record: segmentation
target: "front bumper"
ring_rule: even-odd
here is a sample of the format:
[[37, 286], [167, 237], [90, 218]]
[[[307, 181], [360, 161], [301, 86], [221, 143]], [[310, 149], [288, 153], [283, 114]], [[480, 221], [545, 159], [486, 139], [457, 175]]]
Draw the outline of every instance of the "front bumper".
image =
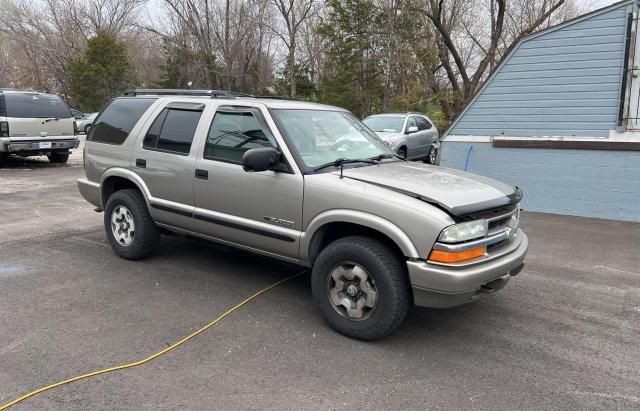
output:
[[460, 267], [453, 267], [437, 265], [422, 261], [407, 261], [410, 280], [413, 290], [415, 305], [420, 306], [438, 308], [447, 308], [467, 303], [487, 294], [497, 291], [504, 287], [511, 277], [516, 275], [522, 270], [528, 247], [528, 237], [520, 229], [509, 248], [510, 251], [494, 259]]
[[11, 138], [13, 137], [0, 138], [0, 152], [21, 154], [36, 153], [74, 149], [79, 146], [79, 139], [76, 137], [68, 137], [49, 137]]

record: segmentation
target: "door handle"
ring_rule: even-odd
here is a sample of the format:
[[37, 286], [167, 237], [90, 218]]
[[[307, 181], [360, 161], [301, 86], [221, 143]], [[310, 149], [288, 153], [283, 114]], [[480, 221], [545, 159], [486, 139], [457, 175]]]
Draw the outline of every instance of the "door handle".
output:
[[141, 168], [146, 168], [146, 160], [144, 159], [136, 159], [136, 167]]
[[195, 171], [195, 177], [199, 179], [206, 180], [208, 180], [208, 172], [207, 170], [197, 169]]

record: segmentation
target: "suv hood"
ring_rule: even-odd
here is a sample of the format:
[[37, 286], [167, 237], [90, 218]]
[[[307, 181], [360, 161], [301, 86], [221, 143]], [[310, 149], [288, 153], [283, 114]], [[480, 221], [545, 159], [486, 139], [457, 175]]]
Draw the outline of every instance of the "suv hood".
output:
[[523, 195], [517, 187], [514, 188], [492, 179], [469, 173], [442, 167], [410, 162], [390, 162], [374, 166], [345, 169], [343, 173], [344, 177], [372, 184], [405, 194], [439, 206], [454, 216], [461, 216], [519, 202]]

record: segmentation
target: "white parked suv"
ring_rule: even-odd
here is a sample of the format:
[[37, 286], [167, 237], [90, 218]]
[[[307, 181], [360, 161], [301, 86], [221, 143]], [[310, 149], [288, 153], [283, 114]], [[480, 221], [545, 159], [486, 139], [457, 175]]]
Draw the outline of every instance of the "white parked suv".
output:
[[11, 153], [22, 157], [44, 155], [53, 163], [63, 163], [67, 161], [71, 150], [78, 147], [79, 142], [75, 120], [69, 108], [59, 96], [51, 94], [30, 91], [0, 90], [0, 167]]

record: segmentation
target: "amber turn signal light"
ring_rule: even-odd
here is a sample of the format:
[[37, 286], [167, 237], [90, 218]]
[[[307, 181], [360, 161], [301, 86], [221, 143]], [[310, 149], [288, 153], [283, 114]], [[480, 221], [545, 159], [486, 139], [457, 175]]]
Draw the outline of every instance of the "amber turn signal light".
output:
[[432, 250], [429, 256], [429, 260], [434, 262], [447, 263], [456, 263], [471, 260], [475, 258], [482, 257], [485, 253], [485, 247], [478, 247], [475, 248], [457, 252], [444, 251], [440, 250]]

